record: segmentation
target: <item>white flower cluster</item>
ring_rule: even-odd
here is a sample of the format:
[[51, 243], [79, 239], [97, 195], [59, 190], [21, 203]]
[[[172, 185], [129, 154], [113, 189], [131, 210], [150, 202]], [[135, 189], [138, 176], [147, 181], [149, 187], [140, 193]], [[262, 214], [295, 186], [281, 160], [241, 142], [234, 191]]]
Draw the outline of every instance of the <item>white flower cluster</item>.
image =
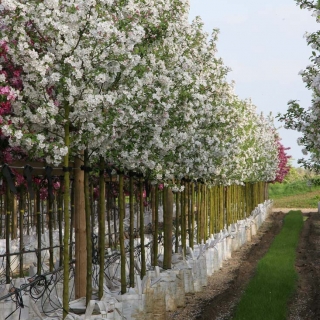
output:
[[[137, 1], [98, 0], [22, 1], [6, 0], [1, 2], [4, 9], [0, 15], [5, 27], [0, 30], [1, 37], [8, 39], [10, 59], [23, 68], [23, 89], [13, 104], [14, 115], [4, 118], [7, 124], [4, 132], [10, 136], [11, 143], [19, 145], [38, 157], [42, 156], [56, 163], [69, 152], [65, 142], [65, 126], [70, 123], [70, 153], [75, 154], [84, 149], [89, 149], [94, 161], [95, 157], [102, 156], [108, 161], [121, 168], [142, 172], [156, 180], [168, 181], [185, 177], [228, 184], [254, 180], [272, 180], [277, 170], [277, 147], [274, 128], [270, 119], [257, 115], [255, 108], [250, 101], [242, 101], [233, 93], [233, 83], [227, 83], [226, 76], [229, 70], [217, 56], [216, 44], [218, 31], [214, 30], [209, 40], [200, 18], [195, 19], [191, 25], [188, 21], [188, 0], [159, 0]], [[181, 191], [180, 187], [175, 187], [175, 191]]]

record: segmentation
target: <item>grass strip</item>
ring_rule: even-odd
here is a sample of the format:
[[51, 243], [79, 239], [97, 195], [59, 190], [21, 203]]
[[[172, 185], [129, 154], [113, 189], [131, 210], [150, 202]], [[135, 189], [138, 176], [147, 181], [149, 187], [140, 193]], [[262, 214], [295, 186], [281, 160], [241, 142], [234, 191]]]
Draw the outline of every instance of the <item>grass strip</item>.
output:
[[263, 258], [259, 261], [255, 275], [249, 283], [237, 307], [233, 320], [285, 320], [287, 312], [287, 304], [290, 297], [295, 289], [298, 276], [295, 270], [296, 249], [301, 231], [303, 226], [303, 219], [301, 211], [290, 211], [285, 217], [283, 227], [281, 231], [275, 238], [269, 250]]
[[318, 208], [318, 204], [319, 200], [320, 202], [319, 191], [312, 191], [314, 192], [309, 192], [304, 194], [300, 194], [288, 196], [285, 196], [281, 198], [271, 198], [274, 200], [273, 203], [273, 207], [278, 208]]
[[305, 194], [318, 191], [318, 195], [320, 190], [320, 186], [314, 185], [308, 186], [307, 181], [303, 180], [304, 181], [296, 181], [289, 183], [279, 183], [269, 184], [269, 196], [274, 199], [280, 198], [288, 196], [293, 196], [299, 194]]

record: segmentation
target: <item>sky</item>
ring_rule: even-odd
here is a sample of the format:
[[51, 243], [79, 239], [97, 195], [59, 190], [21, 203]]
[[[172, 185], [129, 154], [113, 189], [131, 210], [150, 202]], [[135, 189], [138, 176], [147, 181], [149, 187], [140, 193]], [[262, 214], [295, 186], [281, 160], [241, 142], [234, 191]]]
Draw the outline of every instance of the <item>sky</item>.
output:
[[[235, 80], [235, 92], [241, 99], [250, 98], [257, 107], [257, 112], [267, 114], [271, 112], [275, 116], [279, 113], [285, 113], [287, 109], [287, 101], [292, 100], [299, 100], [302, 107], [307, 108], [311, 105], [311, 91], [307, 90], [298, 72], [310, 64], [311, 49], [307, 44], [304, 37], [305, 32], [315, 32], [319, 26], [308, 10], [299, 8], [294, 0], [270, 0], [266, 1], [248, 0], [190, 0], [190, 21], [199, 15], [204, 23], [204, 28], [209, 34], [214, 29], [220, 29], [219, 39], [217, 44], [218, 54], [223, 60], [226, 66], [232, 69], [229, 75], [229, 80]], [[297, 160], [303, 157], [301, 147], [297, 145], [298, 132], [281, 128], [282, 124], [275, 119], [275, 123], [281, 137], [283, 146], [292, 148], [286, 152], [293, 157], [292, 164], [298, 167]]]

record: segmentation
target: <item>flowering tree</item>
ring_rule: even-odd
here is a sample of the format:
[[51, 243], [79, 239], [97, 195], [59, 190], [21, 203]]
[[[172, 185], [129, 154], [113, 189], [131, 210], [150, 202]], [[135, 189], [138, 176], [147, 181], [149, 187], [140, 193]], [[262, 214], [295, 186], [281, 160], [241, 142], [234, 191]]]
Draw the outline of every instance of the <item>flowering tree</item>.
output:
[[[90, 131], [97, 136], [102, 124], [113, 122], [116, 112], [108, 107], [114, 100], [118, 93], [113, 90], [121, 83], [123, 71], [127, 71], [129, 75], [141, 57], [134, 53], [135, 45], [141, 41], [145, 34], [144, 28], [138, 21], [147, 21], [150, 15], [151, 24], [157, 20], [157, 15], [153, 8], [146, 5], [142, 14], [134, 1], [129, 1], [124, 4], [120, 1], [6, 1], [2, 2], [1, 21], [1, 36], [6, 46], [6, 54], [12, 64], [22, 69], [21, 76], [24, 90], [14, 91], [12, 86], [4, 86], [12, 109], [10, 114], [1, 115], [2, 131], [8, 138], [11, 146], [18, 146], [27, 151], [30, 157], [44, 157], [48, 163], [60, 163], [62, 158], [65, 169], [65, 188], [69, 190], [69, 156], [85, 149], [92, 136], [86, 133]], [[65, 216], [65, 231], [64, 246], [65, 274], [68, 274], [69, 204], [69, 195], [66, 191], [64, 200]], [[64, 283], [64, 309], [66, 314], [68, 308], [68, 284]], [[8, 80], [2, 76], [2, 81]], [[90, 140], [92, 143], [100, 141]], [[69, 277], [65, 277], [66, 283]]]
[[276, 177], [274, 181], [277, 182], [283, 182], [286, 177], [289, 173], [291, 169], [290, 163], [289, 162], [289, 158], [290, 160], [291, 156], [287, 155], [286, 151], [290, 149], [291, 148], [285, 148], [279, 139], [277, 142], [278, 144], [278, 154], [279, 164]]
[[[44, 159], [47, 163], [60, 164], [63, 159], [65, 175], [64, 189], [69, 190], [69, 160], [84, 153], [86, 170], [94, 161], [103, 160], [124, 171], [136, 171], [154, 180], [167, 182], [186, 177], [227, 184], [249, 181], [267, 181], [274, 179], [278, 168], [278, 147], [271, 118], [256, 115], [256, 110], [250, 101], [240, 100], [233, 92], [233, 84], [228, 83], [226, 77], [228, 69], [216, 55], [217, 29], [209, 37], [203, 30], [202, 20], [198, 18], [190, 25], [188, 21], [188, 0], [151, 0], [147, 1], [131, 0], [43, 0], [2, 0], [0, 34], [1, 38], [0, 103], [0, 121], [3, 139], [3, 148], [10, 151], [21, 150], [30, 157]], [[64, 246], [65, 274], [68, 274], [69, 206], [69, 193], [65, 191], [64, 206], [65, 231]], [[64, 279], [64, 316], [68, 309], [68, 277]]]
[[[302, 108], [299, 104], [297, 100], [290, 100], [288, 103], [288, 108], [286, 113], [278, 116], [280, 121], [284, 121], [284, 128], [296, 130], [302, 134], [302, 137], [298, 139], [298, 144], [305, 147], [302, 151], [304, 155], [310, 154], [309, 159], [299, 159], [297, 163], [301, 163], [306, 168], [320, 172], [320, 135], [319, 126], [320, 104], [320, 91], [319, 89], [320, 71], [319, 67], [320, 63], [319, 53], [320, 47], [320, 35], [319, 30], [313, 33], [305, 35], [308, 45], [310, 45], [312, 49], [312, 55], [310, 58], [311, 64], [307, 66], [305, 70], [300, 71], [300, 75], [307, 88], [311, 90], [313, 95], [311, 106], [307, 109]], [[314, 15], [319, 22], [320, 9], [320, 5], [318, 1], [314, 1], [298, 0], [297, 3], [302, 8], [313, 12], [313, 17]]]

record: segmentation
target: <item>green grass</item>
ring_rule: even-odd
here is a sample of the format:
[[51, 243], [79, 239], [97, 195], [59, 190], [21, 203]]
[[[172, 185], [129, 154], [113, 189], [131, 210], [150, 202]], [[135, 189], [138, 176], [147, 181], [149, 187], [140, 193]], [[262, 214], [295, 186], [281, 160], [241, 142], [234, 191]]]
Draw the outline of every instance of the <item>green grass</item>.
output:
[[296, 249], [303, 224], [303, 219], [300, 211], [291, 211], [285, 216], [284, 225], [281, 231], [274, 240], [268, 252], [258, 263], [256, 274], [249, 283], [247, 288], [237, 307], [233, 320], [285, 320], [287, 312], [287, 304], [290, 297], [295, 290], [296, 282], [298, 277], [294, 267], [296, 255]]
[[307, 182], [304, 180], [298, 180], [300, 181], [296, 181], [289, 183], [280, 183], [270, 184], [269, 187], [269, 194], [270, 198], [274, 198], [275, 199], [293, 195], [310, 193], [313, 192], [317, 192], [317, 190], [319, 195], [320, 195], [320, 186], [313, 186], [309, 187], [307, 186]]
[[305, 180], [301, 180], [299, 181], [295, 181], [291, 183], [286, 183], [282, 184], [278, 183], [272, 184], [269, 185], [269, 194], [270, 198], [274, 200], [274, 207], [281, 208], [317, 208], [320, 200], [320, 186], [316, 186], [308, 187]]

